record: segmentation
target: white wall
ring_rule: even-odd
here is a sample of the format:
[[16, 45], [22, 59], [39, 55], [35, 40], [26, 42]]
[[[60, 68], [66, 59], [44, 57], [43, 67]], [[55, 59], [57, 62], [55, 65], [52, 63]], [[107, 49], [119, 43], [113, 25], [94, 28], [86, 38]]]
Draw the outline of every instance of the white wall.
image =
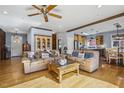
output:
[[61, 39], [61, 48], [63, 52], [64, 47], [67, 46], [67, 38], [66, 34], [67, 36], [66, 32], [60, 32], [56, 33], [57, 35], [57, 50], [58, 48], [58, 40]]
[[31, 31], [28, 31], [27, 36], [27, 40], [30, 45], [31, 45]]
[[68, 51], [67, 52], [68, 54], [72, 54], [72, 53], [74, 49], [74, 33], [69, 32], [71, 33], [69, 33], [68, 31], [67, 36], [67, 45]]
[[[74, 33], [64, 32], [58, 32], [57, 35], [57, 45], [58, 43], [58, 39], [61, 39], [61, 46], [62, 52], [63, 50], [66, 45], [68, 49], [67, 53], [71, 54], [74, 48]], [[58, 49], [58, 46], [57, 47]]]
[[[74, 33], [68, 32], [59, 32], [55, 34], [57, 34], [57, 49], [58, 47], [58, 39], [61, 39], [61, 46], [62, 44], [61, 49], [63, 50], [66, 45], [68, 49], [67, 53], [71, 54], [74, 48]], [[52, 36], [52, 32], [39, 29], [32, 28], [28, 33], [27, 37], [28, 39], [28, 41], [31, 46], [31, 51], [35, 51], [35, 50], [34, 43], [35, 45], [34, 36], [35, 34], [42, 35]]]
[[33, 28], [32, 27], [30, 31], [29, 31], [27, 36], [29, 44], [31, 45], [31, 51], [35, 51], [35, 42], [34, 35], [43, 35], [52, 36], [52, 31], [48, 31], [40, 29]]

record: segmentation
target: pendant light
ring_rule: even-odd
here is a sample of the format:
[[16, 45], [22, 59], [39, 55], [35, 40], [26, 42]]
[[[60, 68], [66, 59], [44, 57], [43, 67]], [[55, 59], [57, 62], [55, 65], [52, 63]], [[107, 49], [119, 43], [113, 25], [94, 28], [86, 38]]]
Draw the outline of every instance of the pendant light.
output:
[[[117, 40], [120, 40], [119, 29], [120, 27], [121, 29], [121, 25], [118, 23], [113, 24], [115, 25], [117, 29], [115, 39]], [[120, 46], [119, 41], [118, 42], [117, 50], [118, 54], [117, 53], [118, 57], [120, 57], [119, 52], [120, 54]], [[118, 63], [120, 63], [120, 59], [118, 59]]]

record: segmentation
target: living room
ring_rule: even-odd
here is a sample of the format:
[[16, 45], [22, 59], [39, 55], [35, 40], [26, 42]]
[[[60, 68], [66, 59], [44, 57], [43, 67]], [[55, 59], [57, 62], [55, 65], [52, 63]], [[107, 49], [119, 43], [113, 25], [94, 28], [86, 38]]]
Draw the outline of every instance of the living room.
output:
[[[1, 43], [0, 50], [0, 87], [23, 88], [41, 88], [50, 88], [54, 87], [56, 88], [60, 87], [67, 88], [102, 88], [100, 87], [109, 88], [115, 88], [124, 87], [124, 25], [124, 5], [0, 5], [0, 45]], [[74, 12], [68, 12], [73, 11]], [[94, 13], [91, 12], [94, 11]]]

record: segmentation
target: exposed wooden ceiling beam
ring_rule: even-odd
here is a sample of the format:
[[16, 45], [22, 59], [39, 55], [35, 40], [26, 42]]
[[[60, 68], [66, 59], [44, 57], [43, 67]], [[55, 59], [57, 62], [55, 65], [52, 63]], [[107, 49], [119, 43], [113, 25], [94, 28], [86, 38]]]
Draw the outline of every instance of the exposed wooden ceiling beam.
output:
[[122, 17], [124, 16], [124, 12], [113, 16], [112, 16], [99, 20], [85, 25], [81, 26], [68, 30], [67, 31], [67, 32], [71, 32], [79, 29], [93, 25], [107, 21], [117, 18]]
[[45, 28], [37, 27], [32, 26], [31, 28], [39, 29], [47, 31], [51, 31], [53, 30]]

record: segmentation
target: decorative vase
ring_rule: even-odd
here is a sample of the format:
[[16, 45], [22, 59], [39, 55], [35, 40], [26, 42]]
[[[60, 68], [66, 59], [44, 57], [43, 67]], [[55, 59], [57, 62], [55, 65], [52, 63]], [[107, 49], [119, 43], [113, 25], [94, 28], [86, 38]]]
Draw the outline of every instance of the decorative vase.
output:
[[60, 65], [62, 66], [67, 64], [67, 60], [65, 59], [60, 59], [59, 62]]

